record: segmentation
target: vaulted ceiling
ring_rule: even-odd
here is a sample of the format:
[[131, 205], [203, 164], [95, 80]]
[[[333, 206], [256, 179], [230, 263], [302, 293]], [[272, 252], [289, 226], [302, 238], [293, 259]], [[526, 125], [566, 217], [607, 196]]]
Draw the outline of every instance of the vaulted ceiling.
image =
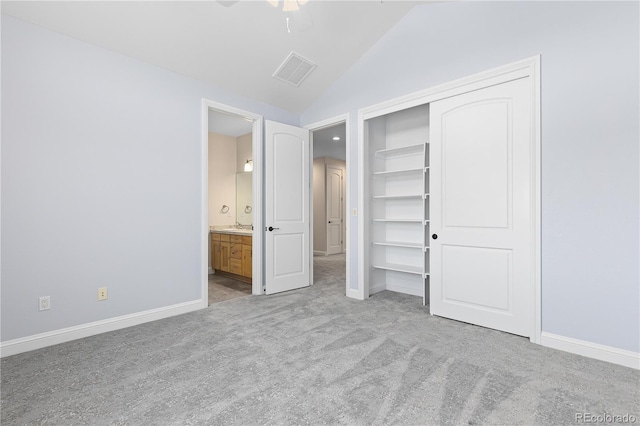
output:
[[[267, 1], [247, 1], [231, 2], [207, 0], [203, 1], [110, 1], [106, 2], [86, 1], [59, 2], [55, 1], [2, 1], [2, 12], [66, 35], [223, 88], [238, 94], [296, 113], [301, 113], [370, 48], [419, 1], [311, 1], [301, 6], [299, 11], [287, 13], [270, 5]], [[271, 76], [292, 50], [318, 66], [298, 88], [275, 79]]]

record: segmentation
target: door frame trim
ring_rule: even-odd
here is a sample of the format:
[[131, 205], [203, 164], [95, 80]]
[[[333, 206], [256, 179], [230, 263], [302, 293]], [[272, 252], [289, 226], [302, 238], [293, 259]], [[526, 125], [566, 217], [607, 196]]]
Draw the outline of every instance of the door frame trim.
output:
[[[531, 132], [530, 136], [532, 143], [530, 155], [531, 175], [531, 186], [530, 190], [531, 204], [530, 211], [532, 220], [531, 229], [531, 287], [530, 291], [532, 303], [530, 341], [540, 344], [541, 338], [541, 190], [541, 141], [540, 66], [541, 56], [537, 55], [423, 90], [363, 108], [358, 110], [358, 209], [363, 212], [366, 205], [365, 194], [366, 169], [365, 124], [366, 120], [460, 94], [506, 82], [519, 78], [530, 77], [531, 109]], [[363, 300], [369, 297], [368, 271], [366, 267], [367, 249], [367, 238], [364, 233], [366, 228], [363, 214], [359, 215], [357, 220], [358, 228], [358, 288], [352, 292], [354, 298]]]
[[211, 100], [202, 97], [201, 120], [202, 128], [201, 145], [201, 269], [202, 298], [204, 307], [208, 307], [208, 282], [209, 232], [208, 203], [208, 115], [210, 108], [227, 114], [252, 121], [252, 144], [253, 166], [252, 184], [253, 190], [253, 221], [252, 248], [252, 295], [263, 295], [263, 214], [263, 193], [262, 189], [263, 181], [262, 177], [263, 169], [263, 135], [264, 121], [263, 116]]
[[[308, 129], [310, 133], [310, 147], [309, 151], [310, 173], [310, 209], [311, 217], [310, 224], [311, 228], [310, 251], [313, 254], [313, 176], [313, 132], [325, 128], [334, 126], [338, 124], [345, 123], [345, 171], [346, 187], [344, 196], [345, 200], [345, 232], [344, 239], [346, 263], [346, 296], [353, 297], [353, 290], [350, 286], [351, 281], [350, 274], [350, 220], [349, 222], [351, 207], [350, 197], [351, 189], [351, 179], [349, 178], [351, 142], [350, 113], [345, 113], [306, 125], [302, 128]], [[310, 261], [310, 268], [312, 283], [313, 285], [313, 256], [312, 254]]]

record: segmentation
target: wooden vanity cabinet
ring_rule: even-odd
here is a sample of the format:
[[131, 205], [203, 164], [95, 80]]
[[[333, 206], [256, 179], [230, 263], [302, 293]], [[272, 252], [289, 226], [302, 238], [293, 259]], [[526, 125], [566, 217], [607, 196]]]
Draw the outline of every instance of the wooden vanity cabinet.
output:
[[220, 234], [220, 265], [219, 270], [229, 272], [230, 268], [229, 259], [230, 261], [230, 252], [231, 246], [230, 239], [230, 235], [226, 234]]
[[220, 270], [221, 262], [221, 248], [220, 233], [211, 233], [211, 254], [212, 258], [211, 265], [214, 270]]
[[252, 237], [248, 236], [242, 236], [242, 275], [251, 278], [252, 276]]
[[231, 235], [230, 237], [231, 241], [229, 259], [229, 268], [228, 272], [239, 275], [242, 275], [242, 251], [241, 236], [237, 235]]
[[211, 245], [212, 267], [216, 272], [228, 273], [231, 277], [251, 282], [252, 272], [252, 237], [248, 236], [228, 234], [219, 232], [211, 232]]

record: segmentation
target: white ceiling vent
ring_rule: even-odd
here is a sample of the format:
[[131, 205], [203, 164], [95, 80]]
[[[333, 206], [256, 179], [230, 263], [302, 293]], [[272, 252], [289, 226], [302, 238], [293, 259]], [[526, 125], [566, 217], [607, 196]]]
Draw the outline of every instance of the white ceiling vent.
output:
[[273, 75], [273, 77], [297, 87], [301, 84], [304, 79], [316, 68], [316, 65], [305, 58], [293, 52], [291, 52]]

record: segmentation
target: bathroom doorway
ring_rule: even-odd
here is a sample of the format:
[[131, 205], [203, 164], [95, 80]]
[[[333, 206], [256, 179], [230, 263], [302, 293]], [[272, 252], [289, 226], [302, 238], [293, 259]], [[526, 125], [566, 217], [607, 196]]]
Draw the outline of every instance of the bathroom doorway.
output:
[[252, 190], [256, 187], [255, 173], [260, 169], [260, 161], [253, 161], [259, 158], [260, 144], [255, 142], [260, 140], [262, 128], [262, 118], [219, 104], [204, 100], [206, 117], [203, 132], [203, 149], [206, 149], [207, 172], [205, 189], [206, 193], [206, 217], [207, 271], [206, 283], [203, 287], [203, 299], [207, 301], [207, 305], [234, 298], [260, 293], [261, 262], [260, 235], [254, 235], [254, 230], [260, 221], [261, 199], [257, 191]]
[[346, 115], [309, 126], [311, 133], [313, 163], [312, 174], [312, 233], [314, 282], [324, 281], [324, 276], [344, 276], [348, 286], [349, 277], [347, 264], [348, 222], [349, 217], [347, 156], [348, 138], [348, 119]]

